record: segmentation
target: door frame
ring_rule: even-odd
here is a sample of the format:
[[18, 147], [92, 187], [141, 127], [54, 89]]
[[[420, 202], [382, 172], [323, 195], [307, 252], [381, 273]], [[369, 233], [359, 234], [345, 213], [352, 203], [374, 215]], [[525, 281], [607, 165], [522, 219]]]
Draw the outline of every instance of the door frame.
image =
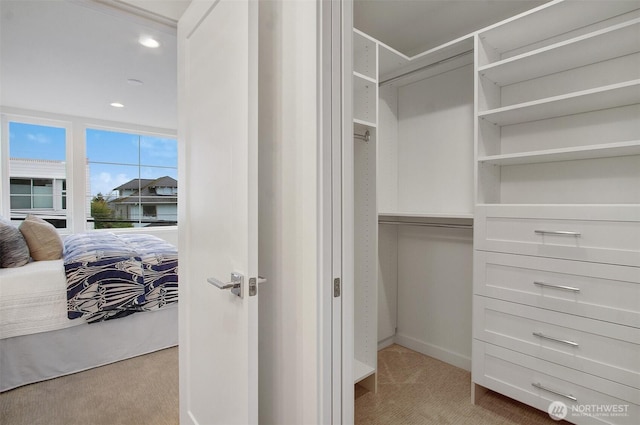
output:
[[354, 354], [355, 274], [354, 245], [354, 209], [354, 161], [353, 116], [353, 0], [341, 0], [340, 41], [341, 69], [341, 102], [342, 106], [341, 119], [342, 156], [340, 165], [342, 173], [342, 227], [341, 231], [342, 243], [342, 271], [343, 275], [341, 336], [342, 340], [341, 356], [342, 360], [342, 419], [341, 424], [354, 424], [354, 375], [353, 370]]
[[[354, 420], [354, 385], [353, 381], [354, 335], [354, 286], [354, 251], [353, 219], [354, 203], [352, 99], [352, 68], [353, 0], [319, 0], [320, 32], [319, 54], [321, 63], [319, 75], [320, 85], [319, 128], [321, 133], [319, 139], [321, 198], [319, 227], [321, 225], [321, 275], [319, 279], [319, 298], [320, 302], [318, 318], [321, 329], [321, 358], [319, 374], [321, 381], [319, 424], [352, 424]], [[337, 283], [340, 294], [333, 294]]]
[[[325, 229], [322, 233], [322, 269], [324, 273], [319, 282], [320, 296], [319, 322], [322, 328], [322, 343], [320, 423], [327, 424], [349, 424], [354, 422], [354, 391], [353, 370], [354, 348], [354, 182], [353, 168], [354, 160], [353, 146], [352, 89], [353, 62], [352, 56], [353, 13], [353, 0], [320, 0], [322, 25], [320, 30], [321, 82], [320, 110], [321, 146], [322, 200], [320, 225]], [[339, 279], [339, 295], [334, 295], [335, 279]]]

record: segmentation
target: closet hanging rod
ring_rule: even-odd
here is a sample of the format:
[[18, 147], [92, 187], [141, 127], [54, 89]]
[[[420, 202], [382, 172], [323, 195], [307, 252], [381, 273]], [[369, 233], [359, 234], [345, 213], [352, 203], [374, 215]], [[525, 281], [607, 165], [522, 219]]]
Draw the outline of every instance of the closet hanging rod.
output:
[[470, 224], [461, 224], [439, 223], [422, 222], [408, 221], [395, 221], [381, 220], [377, 222], [380, 224], [403, 225], [421, 226], [428, 227], [450, 228], [465, 229], [472, 229], [474, 225]]
[[389, 84], [406, 77], [426, 70], [434, 67], [448, 62], [464, 56], [468, 54], [473, 53], [473, 49], [468, 50], [447, 58], [441, 60], [421, 67], [416, 69], [391, 78], [383, 81], [379, 83], [379, 87]]
[[365, 142], [369, 142], [370, 138], [370, 131], [368, 130], [366, 130], [364, 134], [362, 134], [354, 133], [354, 138], [361, 139], [359, 140], [364, 140]]

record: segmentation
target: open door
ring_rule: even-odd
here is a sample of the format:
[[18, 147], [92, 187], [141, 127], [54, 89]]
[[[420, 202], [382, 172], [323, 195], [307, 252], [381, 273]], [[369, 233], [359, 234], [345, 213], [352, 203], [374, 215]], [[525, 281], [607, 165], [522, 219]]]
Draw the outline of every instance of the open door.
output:
[[258, 319], [257, 270], [258, 263], [257, 192], [257, 103], [258, 27], [257, 2], [249, 0], [193, 1], [178, 23], [179, 147], [179, 196], [180, 362], [180, 423], [205, 425], [224, 424], [256, 424], [258, 420]]

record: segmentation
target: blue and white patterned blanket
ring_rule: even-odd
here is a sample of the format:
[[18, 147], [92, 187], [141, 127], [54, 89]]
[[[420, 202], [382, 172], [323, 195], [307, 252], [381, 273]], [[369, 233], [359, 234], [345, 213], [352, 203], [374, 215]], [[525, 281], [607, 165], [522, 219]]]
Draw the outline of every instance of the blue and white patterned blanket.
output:
[[178, 258], [177, 249], [172, 245], [152, 235], [134, 234], [117, 234], [102, 232], [73, 234], [65, 239], [64, 264], [67, 281], [68, 318], [73, 319], [83, 316], [89, 322], [97, 322], [126, 316], [136, 312], [154, 310], [178, 301]]

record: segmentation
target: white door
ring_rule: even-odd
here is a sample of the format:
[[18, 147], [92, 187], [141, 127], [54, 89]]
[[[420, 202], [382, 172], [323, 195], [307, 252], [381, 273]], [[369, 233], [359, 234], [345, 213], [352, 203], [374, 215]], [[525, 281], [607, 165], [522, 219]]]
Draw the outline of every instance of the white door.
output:
[[[257, 2], [249, 0], [193, 1], [178, 23], [179, 143], [179, 174], [180, 348], [180, 423], [205, 425], [224, 424], [256, 424], [258, 420], [258, 298], [250, 289], [250, 283], [256, 283], [258, 262], [257, 193], [257, 47], [258, 37]], [[220, 289], [214, 285], [230, 282], [232, 272], [243, 276], [238, 297], [234, 288]]]

